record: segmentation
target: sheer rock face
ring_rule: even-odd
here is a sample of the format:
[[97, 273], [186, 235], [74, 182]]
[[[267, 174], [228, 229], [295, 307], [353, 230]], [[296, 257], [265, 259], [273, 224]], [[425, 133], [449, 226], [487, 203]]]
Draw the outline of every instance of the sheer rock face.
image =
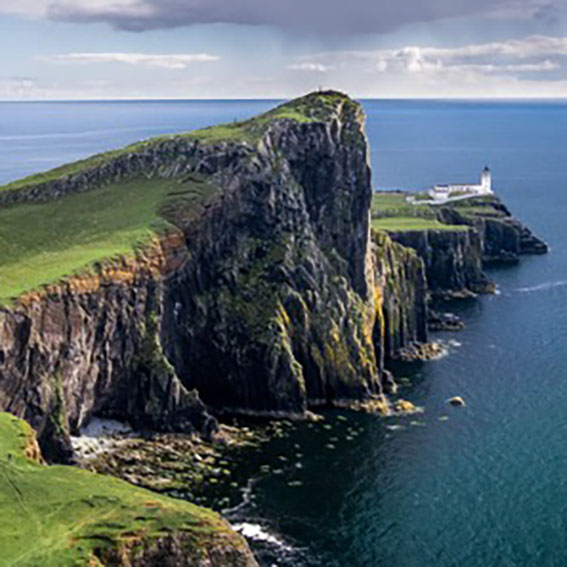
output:
[[396, 359], [404, 348], [427, 341], [428, 293], [425, 264], [415, 251], [393, 241], [386, 233], [376, 232], [373, 237], [373, 245], [375, 280], [375, 302], [377, 310], [377, 322], [375, 326], [374, 337], [378, 359], [382, 368], [388, 360]]
[[494, 286], [482, 271], [483, 245], [480, 235], [476, 230], [469, 230], [434, 230], [398, 232], [391, 235], [394, 240], [404, 246], [414, 249], [425, 264], [428, 288], [434, 297], [457, 297], [475, 293], [488, 293], [494, 291]]
[[269, 414], [285, 413], [302, 414], [309, 406], [334, 403], [346, 399], [361, 399], [381, 390], [372, 337], [375, 318], [369, 234], [370, 172], [367, 162], [367, 146], [359, 106], [346, 99], [335, 107], [326, 122], [302, 123], [287, 120], [275, 122], [259, 144], [258, 151], [248, 162], [221, 176], [226, 180], [221, 198], [186, 233], [189, 260], [168, 279], [162, 333], [165, 352], [186, 386], [197, 388], [203, 400], [218, 411]]
[[[69, 436], [96, 414], [130, 421], [135, 427], [169, 431], [200, 431], [208, 435], [215, 427], [214, 419], [209, 416], [195, 392], [187, 391], [163, 356], [158, 340], [156, 324], [160, 317], [163, 284], [155, 275], [141, 271], [128, 283], [101, 281], [102, 275], [91, 279], [88, 292], [75, 291], [69, 283], [45, 296], [21, 303], [13, 309], [0, 311], [0, 408], [28, 421], [38, 432], [43, 451], [50, 460], [65, 461], [71, 458]], [[91, 284], [98, 279], [97, 288]]]

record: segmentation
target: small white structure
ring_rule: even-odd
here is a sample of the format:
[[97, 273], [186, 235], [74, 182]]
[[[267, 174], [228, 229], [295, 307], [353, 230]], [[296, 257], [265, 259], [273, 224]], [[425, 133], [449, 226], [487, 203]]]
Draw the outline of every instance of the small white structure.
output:
[[428, 195], [435, 201], [442, 201], [457, 197], [465, 196], [482, 195], [492, 194], [492, 185], [491, 172], [489, 168], [485, 167], [481, 175], [481, 180], [480, 184], [459, 184], [435, 185], [432, 189], [428, 191]]

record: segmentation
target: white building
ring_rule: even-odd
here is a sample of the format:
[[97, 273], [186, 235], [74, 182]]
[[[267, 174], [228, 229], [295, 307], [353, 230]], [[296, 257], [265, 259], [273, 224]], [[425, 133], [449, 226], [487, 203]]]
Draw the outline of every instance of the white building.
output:
[[483, 195], [492, 194], [492, 182], [490, 169], [486, 166], [481, 175], [481, 179], [480, 184], [459, 184], [435, 185], [428, 193], [431, 198], [437, 201], [465, 195]]

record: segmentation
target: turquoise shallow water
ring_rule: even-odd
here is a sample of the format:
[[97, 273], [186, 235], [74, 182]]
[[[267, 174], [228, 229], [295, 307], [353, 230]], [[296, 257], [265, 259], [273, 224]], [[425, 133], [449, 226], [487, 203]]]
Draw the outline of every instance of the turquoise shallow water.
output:
[[[382, 188], [420, 188], [434, 183], [475, 180], [485, 163], [493, 169], [494, 186], [514, 213], [552, 245], [548, 256], [526, 258], [520, 266], [489, 272], [499, 286], [500, 294], [448, 306], [467, 321], [465, 332], [439, 337], [452, 342], [449, 355], [442, 360], [400, 370], [412, 380], [401, 394], [426, 410], [421, 416], [379, 420], [370, 416], [329, 414], [326, 425], [292, 427], [286, 437], [270, 442], [256, 462], [269, 465], [279, 473], [258, 475], [249, 502], [233, 515], [234, 521], [256, 524], [281, 542], [267, 545], [263, 560], [266, 565], [390, 566], [401, 567], [554, 567], [567, 564], [567, 221], [567, 103], [476, 103], [367, 101], [368, 132], [371, 143], [374, 186]], [[0, 104], [0, 182], [164, 131], [175, 131], [245, 116], [270, 107], [270, 101], [221, 102], [49, 104]], [[448, 408], [445, 399], [456, 394], [467, 398], [465, 409]]]

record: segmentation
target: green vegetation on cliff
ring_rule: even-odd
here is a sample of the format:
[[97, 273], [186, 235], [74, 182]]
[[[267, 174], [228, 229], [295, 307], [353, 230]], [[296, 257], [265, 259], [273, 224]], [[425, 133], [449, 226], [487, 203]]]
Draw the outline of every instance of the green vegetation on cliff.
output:
[[406, 201], [407, 194], [400, 192], [375, 192], [372, 199], [371, 211], [372, 217], [372, 227], [376, 230], [383, 230], [393, 232], [402, 231], [447, 230], [456, 231], [465, 230], [469, 227], [443, 223], [438, 220], [438, 213], [435, 208], [426, 204], [414, 205]]
[[111, 184], [86, 192], [69, 195], [64, 198], [41, 203], [24, 204], [0, 209], [0, 304], [42, 285], [56, 282], [63, 277], [108, 258], [131, 253], [136, 246], [145, 244], [152, 236], [172, 225], [169, 221], [175, 221], [174, 214], [180, 207], [198, 209], [199, 204], [215, 191], [214, 186], [194, 180], [183, 184], [173, 180], [139, 178], [131, 181]]
[[242, 142], [252, 144], [256, 144], [267, 130], [273, 121], [285, 119], [301, 122], [309, 122], [322, 121], [335, 111], [338, 102], [352, 105], [356, 104], [343, 94], [333, 91], [325, 91], [310, 94], [283, 104], [265, 113], [247, 120], [213, 126], [183, 133], [159, 136], [118, 149], [106, 152], [44, 172], [38, 173], [10, 183], [0, 187], [0, 191], [23, 189], [61, 179], [84, 171], [102, 166], [119, 157], [149, 149], [167, 140], [183, 139], [194, 140], [207, 144], [225, 142]]
[[131, 556], [141, 553], [160, 538], [178, 536], [189, 553], [204, 551], [212, 544], [219, 543], [244, 546], [242, 542], [216, 514], [183, 501], [171, 499], [130, 485], [126, 482], [66, 466], [47, 466], [40, 464], [33, 431], [26, 423], [6, 413], [0, 413], [0, 538], [1, 564], [16, 567], [43, 567], [100, 566], [106, 564], [105, 558], [121, 552]]
[[[120, 149], [101, 154], [11, 183], [0, 188], [0, 192], [18, 192], [25, 189], [42, 190], [56, 182], [75, 179], [78, 174], [87, 173], [86, 181], [76, 191], [58, 198], [39, 199], [32, 195], [26, 202], [0, 205], [0, 306], [24, 293], [35, 290], [44, 285], [56, 283], [63, 278], [89, 268], [95, 263], [121, 255], [128, 255], [182, 217], [184, 224], [217, 189], [202, 176], [178, 177], [175, 172], [162, 175], [153, 169], [135, 174], [123, 173], [124, 163], [119, 167], [117, 176], [105, 182], [89, 173], [123, 158], [151, 150], [170, 140], [194, 140], [204, 144], [229, 141], [257, 143], [273, 122], [284, 119], [302, 123], [328, 121], [341, 105], [348, 106], [356, 113], [358, 106], [345, 95], [331, 91], [314, 93], [281, 105], [252, 119], [181, 134], [158, 137]], [[163, 160], [176, 160], [177, 150], [160, 149]], [[156, 168], [154, 161], [149, 160], [150, 168]]]
[[372, 220], [372, 227], [376, 230], [382, 230], [392, 232], [417, 231], [433, 230], [456, 231], [466, 231], [470, 227], [462, 225], [451, 225], [442, 223], [435, 219], [415, 217], [408, 217], [400, 216], [398, 217], [390, 217], [375, 219]]

